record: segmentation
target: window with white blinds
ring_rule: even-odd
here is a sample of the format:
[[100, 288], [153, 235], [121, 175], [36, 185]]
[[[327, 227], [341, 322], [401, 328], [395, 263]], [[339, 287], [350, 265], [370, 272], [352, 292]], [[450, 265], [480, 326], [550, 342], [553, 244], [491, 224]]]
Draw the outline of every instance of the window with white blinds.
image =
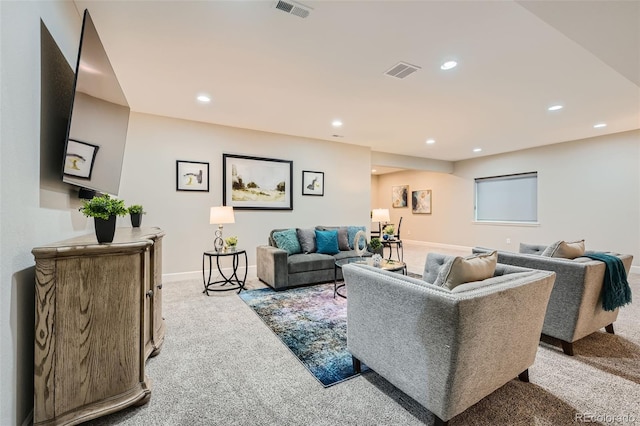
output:
[[537, 172], [526, 173], [475, 179], [475, 220], [491, 222], [517, 222], [534, 223], [538, 222], [537, 213]]

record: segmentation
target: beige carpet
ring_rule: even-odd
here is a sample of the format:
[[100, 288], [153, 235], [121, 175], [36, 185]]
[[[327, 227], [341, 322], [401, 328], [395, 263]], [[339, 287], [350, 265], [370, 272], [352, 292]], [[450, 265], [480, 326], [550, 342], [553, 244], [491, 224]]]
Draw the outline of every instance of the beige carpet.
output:
[[[193, 280], [164, 285], [164, 314], [167, 325], [166, 341], [159, 355], [147, 362], [147, 374], [153, 381], [152, 399], [146, 406], [133, 407], [88, 423], [95, 425], [378, 425], [433, 425], [433, 415], [372, 371], [325, 390], [308, 372], [279, 340], [233, 291], [208, 297], [201, 294], [202, 282]], [[535, 363], [530, 370], [530, 384], [513, 380], [460, 415], [451, 420], [450, 425], [581, 425], [584, 415], [600, 424], [640, 424], [640, 274], [631, 274], [630, 280], [636, 301], [634, 305], [623, 308], [615, 325], [617, 335], [598, 332], [576, 343], [574, 357], [565, 356], [559, 346], [541, 342]], [[248, 287], [262, 287], [260, 282], [252, 280]], [[419, 265], [410, 266], [411, 271], [420, 270]]]

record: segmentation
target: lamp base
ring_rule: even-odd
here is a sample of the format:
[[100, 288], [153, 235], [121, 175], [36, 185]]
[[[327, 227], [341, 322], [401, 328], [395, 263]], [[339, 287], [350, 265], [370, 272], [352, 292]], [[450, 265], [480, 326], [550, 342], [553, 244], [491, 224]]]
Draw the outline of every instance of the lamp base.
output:
[[223, 229], [222, 225], [219, 225], [218, 231], [217, 229], [214, 234], [215, 235], [214, 244], [214, 250], [217, 252], [221, 252], [224, 246], [224, 242], [222, 238], [222, 229]]

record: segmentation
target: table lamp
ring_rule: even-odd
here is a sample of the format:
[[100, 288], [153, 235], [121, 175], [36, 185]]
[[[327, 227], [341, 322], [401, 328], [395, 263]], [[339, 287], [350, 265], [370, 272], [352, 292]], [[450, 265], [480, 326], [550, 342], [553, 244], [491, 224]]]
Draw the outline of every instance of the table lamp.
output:
[[372, 212], [372, 222], [387, 223], [390, 221], [389, 209], [373, 209]]
[[215, 231], [214, 248], [217, 252], [221, 251], [224, 245], [222, 237], [223, 224], [231, 223], [235, 223], [235, 219], [234, 214], [233, 207], [229, 206], [218, 206], [216, 207], [211, 207], [210, 212], [210, 224], [218, 224], [218, 229]]

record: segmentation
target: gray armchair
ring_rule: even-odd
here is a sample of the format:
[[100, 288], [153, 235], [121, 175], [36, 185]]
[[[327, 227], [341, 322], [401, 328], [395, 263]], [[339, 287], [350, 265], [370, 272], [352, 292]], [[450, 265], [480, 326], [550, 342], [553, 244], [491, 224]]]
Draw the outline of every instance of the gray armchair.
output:
[[[539, 255], [548, 247], [544, 245], [520, 244], [520, 253], [498, 251], [498, 263], [542, 270], [552, 271], [556, 273], [556, 280], [550, 298], [542, 331], [543, 334], [560, 340], [564, 352], [568, 355], [574, 355], [573, 343], [578, 340], [602, 328], [613, 335], [614, 332], [613, 324], [617, 318], [619, 309], [612, 311], [605, 311], [602, 307], [602, 292], [605, 270], [605, 263], [584, 257], [569, 259], [550, 257], [544, 257]], [[622, 261], [628, 274], [634, 256], [611, 253], [619, 257]], [[493, 251], [493, 249], [475, 247], [473, 253], [483, 253]]]
[[551, 272], [537, 271], [498, 264], [493, 278], [460, 285], [451, 290], [432, 285], [440, 267], [451, 257], [432, 253], [428, 256], [423, 280], [388, 272], [362, 265], [347, 265], [343, 267], [348, 297], [348, 322], [347, 345], [353, 357], [356, 372], [362, 362], [436, 415], [436, 424], [443, 424], [517, 376], [528, 382], [528, 369], [534, 362], [547, 303], [553, 284], [555, 274]]

